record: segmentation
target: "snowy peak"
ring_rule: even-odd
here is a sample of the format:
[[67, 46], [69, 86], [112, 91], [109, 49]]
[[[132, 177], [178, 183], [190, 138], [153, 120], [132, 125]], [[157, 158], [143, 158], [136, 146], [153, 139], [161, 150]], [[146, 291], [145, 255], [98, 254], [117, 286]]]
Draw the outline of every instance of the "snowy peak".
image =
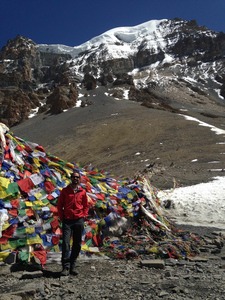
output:
[[[160, 32], [160, 24], [161, 24], [168, 20], [152, 20], [136, 26], [130, 27], [119, 27], [109, 30], [102, 34], [93, 38], [90, 40], [78, 46], [72, 47], [61, 45], [38, 45], [40, 51], [48, 51], [56, 53], [68, 53], [74, 58], [83, 52], [88, 51], [93, 51], [93, 49], [97, 49], [101, 45], [106, 45], [124, 46], [125, 43], [130, 45], [139, 43], [139, 41], [146, 38], [150, 40], [155, 40], [155, 35], [156, 37], [157, 32]], [[125, 50], [128, 51], [128, 49]]]
[[164, 51], [166, 47], [174, 44], [179, 37], [184, 37], [187, 35], [199, 35], [200, 33], [206, 35], [215, 35], [211, 31], [197, 25], [195, 21], [186, 21], [178, 19], [172, 20], [163, 19], [161, 20], [153, 20], [131, 27], [118, 27], [107, 31], [78, 46], [72, 47], [61, 45], [43, 45], [45, 44], [38, 45], [40, 51], [44, 52], [48, 52], [70, 54], [73, 59], [88, 52], [92, 53], [103, 48], [107, 49], [109, 56], [114, 58], [125, 57], [138, 51], [138, 47], [145, 45], [145, 47], [154, 51], [160, 49]]
[[161, 24], [165, 22], [167, 20], [152, 20], [136, 26], [130, 27], [120, 27], [112, 29], [92, 39], [88, 42], [91, 45], [98, 43], [99, 45], [102, 44], [116, 44], [120, 43], [127, 44], [136, 44], [141, 40], [146, 39], [144, 38], [151, 40], [155, 39], [155, 35], [156, 37], [159, 33], [160, 38], [161, 36], [160, 32]]

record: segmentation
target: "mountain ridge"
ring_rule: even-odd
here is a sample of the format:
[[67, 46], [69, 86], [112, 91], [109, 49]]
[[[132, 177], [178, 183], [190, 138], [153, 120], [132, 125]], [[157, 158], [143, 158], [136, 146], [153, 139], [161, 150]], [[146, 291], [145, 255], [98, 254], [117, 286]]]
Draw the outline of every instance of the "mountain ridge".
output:
[[[28, 118], [32, 110], [36, 109], [39, 113], [43, 112], [50, 113], [59, 113], [66, 109], [74, 107], [79, 98], [79, 90], [86, 89], [85, 93], [88, 97], [88, 91], [94, 89], [98, 86], [107, 86], [110, 95], [123, 97], [121, 90], [127, 93], [130, 100], [141, 101], [147, 106], [157, 99], [158, 106], [166, 100], [167, 104], [174, 100], [178, 102], [192, 93], [191, 97], [193, 102], [197, 96], [204, 102], [204, 98], [224, 104], [225, 86], [224, 56], [225, 50], [225, 34], [211, 31], [197, 25], [196, 21], [184, 21], [180, 19], [172, 20], [154, 20], [132, 27], [123, 27], [110, 30], [79, 46], [81, 50], [74, 59], [65, 49], [58, 49], [58, 45], [36, 45], [33, 41], [19, 36], [7, 43], [0, 52], [1, 67], [0, 72], [0, 100], [2, 104], [1, 120], [11, 126], [20, 123]], [[183, 96], [176, 100], [176, 90], [182, 90]], [[17, 98], [15, 99], [11, 90], [17, 93]], [[16, 110], [14, 117], [9, 111]], [[19, 98], [26, 104], [21, 106]], [[126, 42], [120, 42], [123, 36]], [[67, 47], [67, 49], [76, 49], [76, 47]], [[87, 101], [82, 105], [88, 105]]]

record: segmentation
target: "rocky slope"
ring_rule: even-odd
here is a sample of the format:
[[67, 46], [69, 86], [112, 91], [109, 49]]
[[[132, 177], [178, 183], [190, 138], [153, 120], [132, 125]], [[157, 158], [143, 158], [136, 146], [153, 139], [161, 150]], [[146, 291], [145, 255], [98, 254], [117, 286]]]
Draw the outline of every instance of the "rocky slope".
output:
[[[97, 88], [88, 99], [94, 104], [83, 108], [75, 108], [54, 116], [42, 114], [10, 129], [18, 136], [42, 145], [46, 151], [54, 154], [66, 160], [78, 162], [82, 165], [92, 165], [110, 172], [112, 176], [118, 177], [125, 176], [133, 178], [138, 172], [145, 170], [153, 173], [152, 183], [160, 188], [174, 187], [174, 178], [177, 185], [187, 185], [207, 181], [214, 176], [224, 174], [225, 163], [224, 150], [224, 137], [215, 133], [209, 126], [199, 126], [199, 122], [187, 120], [186, 115], [191, 113], [183, 110], [179, 114], [170, 111], [147, 108], [136, 102], [125, 100], [117, 100], [105, 96], [105, 88]], [[217, 107], [209, 103], [205, 105], [205, 111], [210, 115], [215, 107], [214, 116], [205, 116], [198, 112], [192, 112], [192, 116], [199, 120], [203, 121], [207, 124], [224, 130], [224, 112], [216, 111]]]

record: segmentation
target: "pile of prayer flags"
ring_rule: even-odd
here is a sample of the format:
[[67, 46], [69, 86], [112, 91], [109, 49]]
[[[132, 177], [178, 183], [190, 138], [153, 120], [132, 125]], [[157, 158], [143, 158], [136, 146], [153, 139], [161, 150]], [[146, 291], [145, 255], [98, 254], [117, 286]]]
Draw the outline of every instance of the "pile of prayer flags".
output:
[[197, 248], [202, 241], [198, 236], [177, 230], [164, 215], [155, 189], [146, 177], [141, 177], [133, 179], [119, 180], [110, 177], [108, 173], [99, 170], [90, 166], [81, 168], [78, 164], [67, 162], [53, 155], [46, 153], [42, 146], [22, 139], [14, 135], [4, 124], [0, 123], [1, 144], [0, 177], [0, 261], [5, 262], [9, 261], [9, 257], [14, 257], [16, 261], [29, 263], [34, 261], [44, 265], [51, 253], [61, 253], [61, 225], [59, 221], [56, 205], [61, 189], [70, 183], [70, 175], [74, 168], [79, 169], [81, 174], [81, 186], [86, 189], [89, 202], [89, 216], [84, 228], [82, 243], [82, 252], [89, 255], [105, 255], [116, 258], [128, 258], [149, 255], [153, 257], [165, 257], [183, 258], [189, 255], [194, 255]]

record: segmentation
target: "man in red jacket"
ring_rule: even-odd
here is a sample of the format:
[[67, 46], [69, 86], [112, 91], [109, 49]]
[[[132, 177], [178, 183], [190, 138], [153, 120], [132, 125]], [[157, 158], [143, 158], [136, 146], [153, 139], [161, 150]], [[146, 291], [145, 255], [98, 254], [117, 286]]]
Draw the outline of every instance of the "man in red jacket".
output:
[[[79, 171], [75, 170], [71, 176], [71, 183], [66, 187], [62, 189], [59, 197], [57, 205], [59, 218], [62, 222], [62, 265], [63, 269], [60, 276], [66, 276], [70, 274], [74, 275], [78, 274], [76, 270], [76, 260], [80, 252], [81, 248], [82, 235], [84, 228], [84, 218], [86, 218], [88, 214], [88, 201], [87, 197], [86, 192], [80, 185], [80, 175]], [[70, 242], [71, 237], [73, 238], [72, 247], [70, 250]]]

